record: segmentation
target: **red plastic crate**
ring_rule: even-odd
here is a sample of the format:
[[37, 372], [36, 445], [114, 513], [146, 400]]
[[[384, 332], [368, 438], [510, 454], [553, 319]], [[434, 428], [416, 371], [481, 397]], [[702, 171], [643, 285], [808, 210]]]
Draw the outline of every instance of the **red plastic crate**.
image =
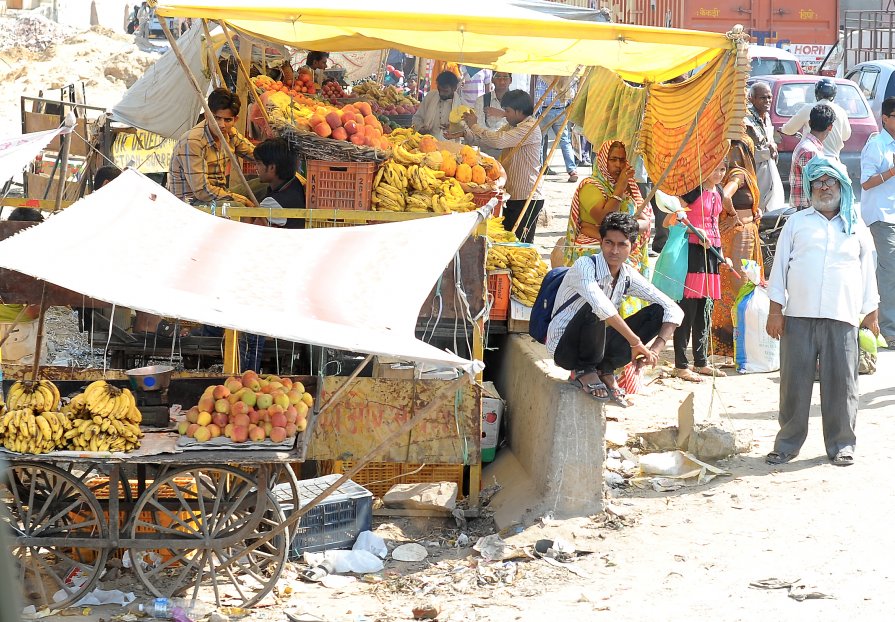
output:
[[497, 191], [478, 193], [473, 193], [473, 201], [478, 208], [485, 206], [490, 200], [496, 197], [498, 198], [497, 204], [492, 211], [492, 216], [497, 217], [501, 216], [502, 207], [505, 194], [503, 190], [497, 190]]
[[487, 283], [489, 296], [492, 300], [492, 304], [489, 315], [489, 319], [505, 321], [508, 315], [510, 301], [511, 279], [511, 272], [508, 270], [493, 270], [488, 273], [488, 279]]
[[359, 210], [371, 210], [372, 204], [373, 179], [378, 165], [373, 162], [334, 162], [319, 160], [307, 160], [307, 182], [306, 189], [308, 209]]

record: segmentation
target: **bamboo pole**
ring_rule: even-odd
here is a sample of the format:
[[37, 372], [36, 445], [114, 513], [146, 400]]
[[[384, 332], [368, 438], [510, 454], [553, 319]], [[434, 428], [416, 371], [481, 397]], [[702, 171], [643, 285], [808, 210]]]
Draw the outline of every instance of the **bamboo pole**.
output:
[[223, 572], [234, 563], [270, 541], [298, 523], [302, 516], [318, 505], [344, 483], [356, 474], [370, 462], [381, 455], [388, 447], [400, 437], [412, 430], [419, 422], [431, 414], [448, 396], [452, 395], [471, 379], [465, 374], [447, 384], [437, 391], [428, 404], [415, 413], [409, 420], [382, 440], [377, 446], [356, 462], [354, 466], [309, 502], [301, 507], [294, 510], [292, 514], [281, 523], [262, 535], [236, 554], [223, 561], [217, 568], [217, 572]]
[[347, 378], [343, 385], [339, 387], [325, 404], [317, 411], [317, 417], [318, 417], [338, 401], [347, 390], [351, 383], [371, 361], [374, 355], [369, 353], [365, 358], [352, 372]]
[[209, 64], [211, 65], [210, 70], [211, 75], [217, 77], [217, 82], [218, 86], [223, 86], [227, 85], [219, 64], [216, 59], [214, 50], [213, 41], [210, 32], [207, 19], [203, 18], [201, 21], [206, 42], [206, 50]]
[[[535, 183], [526, 200], [514, 226], [510, 231], [515, 231], [522, 221], [538, 187], [560, 142], [561, 136], [567, 126], [574, 108], [574, 104], [578, 101], [585, 89], [580, 87], [574, 99], [568, 105], [559, 131], [548, 154], [543, 163], [540, 171]], [[592, 70], [588, 68], [583, 75], [582, 82], [584, 83]]]
[[694, 116], [694, 118], [678, 149], [663, 172], [660, 177], [653, 185], [651, 190], [641, 205], [636, 211], [635, 218], [639, 216], [655, 195], [661, 184], [665, 181], [673, 166], [677, 161], [691, 138], [697, 126], [700, 116], [704, 111], [710, 101], [716, 90], [721, 77], [730, 59], [731, 51], [725, 53], [725, 60], [719, 67], [711, 87], [700, 107]]
[[171, 47], [198, 96], [206, 116], [206, 123], [219, 139], [224, 150], [232, 162], [232, 168], [246, 191], [248, 197], [255, 207], [260, 207], [260, 204], [247, 182], [243, 173], [241, 164], [232, 150], [207, 103], [206, 98], [197, 79], [190, 69], [183, 56], [181, 51], [164, 18], [159, 21]]
[[[247, 89], [258, 106], [261, 110], [266, 122], [270, 125], [270, 118], [266, 109], [253, 85], [248, 71], [238, 56], [236, 56], [238, 70], [242, 73], [243, 78], [247, 85]], [[225, 35], [231, 51], [235, 50], [234, 42], [224, 21], [219, 24]]]

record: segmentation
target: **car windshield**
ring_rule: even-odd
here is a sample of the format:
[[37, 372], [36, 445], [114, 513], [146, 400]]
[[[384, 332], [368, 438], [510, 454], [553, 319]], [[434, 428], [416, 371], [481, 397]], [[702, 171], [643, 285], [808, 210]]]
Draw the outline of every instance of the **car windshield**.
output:
[[[806, 103], [815, 103], [815, 97], [814, 92], [815, 82], [800, 83], [788, 83], [781, 86], [775, 99], [775, 110], [777, 115], [784, 117], [791, 117]], [[864, 118], [870, 115], [866, 104], [856, 86], [852, 84], [845, 84], [837, 83], [837, 93], [834, 101], [847, 112], [849, 118]]]
[[770, 58], [753, 58], [751, 61], [751, 76], [772, 75], [799, 74], [798, 67], [796, 61]]

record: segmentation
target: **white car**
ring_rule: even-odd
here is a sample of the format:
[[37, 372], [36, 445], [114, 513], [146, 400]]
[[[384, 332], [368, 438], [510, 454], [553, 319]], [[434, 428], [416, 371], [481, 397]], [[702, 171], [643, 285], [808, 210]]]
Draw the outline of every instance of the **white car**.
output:
[[846, 73], [845, 78], [854, 82], [867, 100], [878, 125], [881, 127], [881, 106], [884, 99], [895, 96], [895, 60], [875, 60], [857, 64]]

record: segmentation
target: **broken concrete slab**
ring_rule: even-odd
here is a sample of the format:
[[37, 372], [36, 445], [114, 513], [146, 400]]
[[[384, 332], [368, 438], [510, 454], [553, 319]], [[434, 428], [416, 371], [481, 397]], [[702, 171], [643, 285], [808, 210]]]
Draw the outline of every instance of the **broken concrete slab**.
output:
[[746, 453], [750, 450], [753, 436], [751, 429], [736, 429], [730, 421], [720, 421], [715, 423], [697, 425], [690, 436], [687, 450], [702, 460], [720, 460], [739, 453]]
[[386, 507], [400, 509], [418, 509], [440, 511], [449, 514], [456, 506], [456, 501], [458, 493], [458, 486], [456, 482], [439, 482], [436, 483], [399, 484], [392, 487], [383, 497], [383, 502]]

